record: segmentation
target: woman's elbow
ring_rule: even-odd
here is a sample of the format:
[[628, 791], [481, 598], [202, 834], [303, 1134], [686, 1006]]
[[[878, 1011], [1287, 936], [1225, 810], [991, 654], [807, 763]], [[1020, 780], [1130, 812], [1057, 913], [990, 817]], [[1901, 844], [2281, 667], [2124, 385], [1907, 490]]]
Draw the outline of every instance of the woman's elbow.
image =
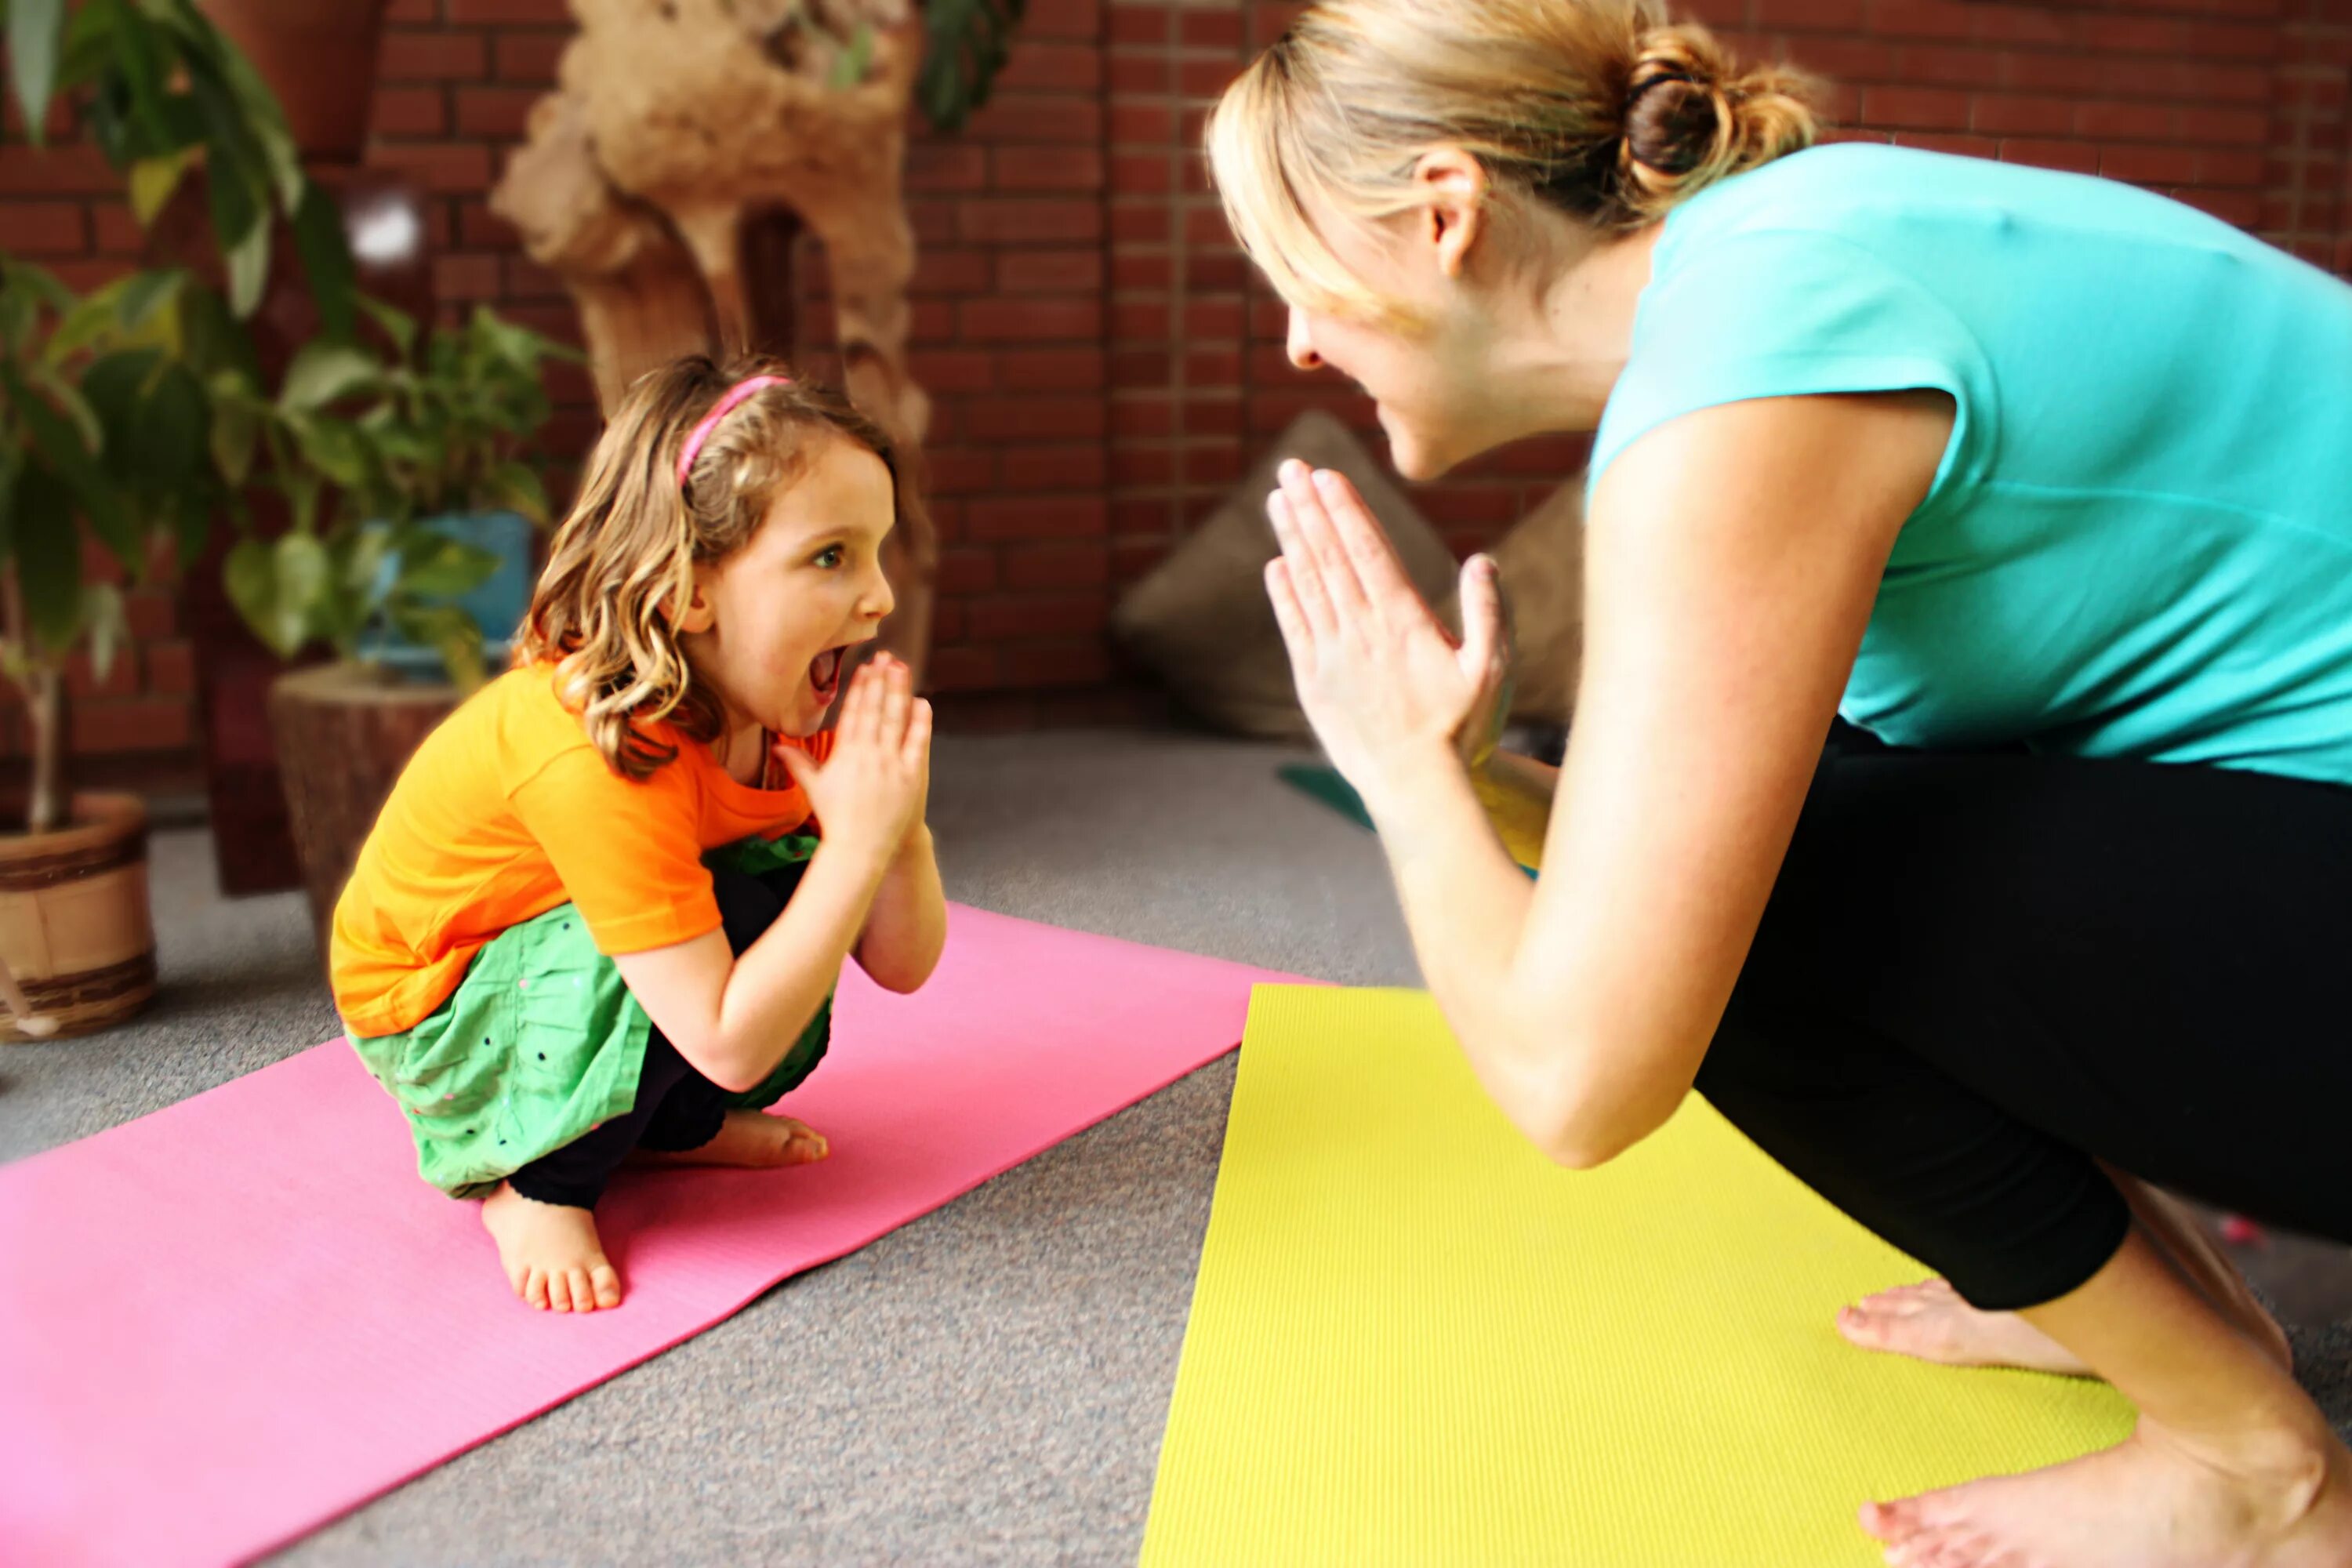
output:
[[1538, 1150], [1554, 1164], [1575, 1171], [1597, 1170], [1639, 1143], [1663, 1124], [1663, 1118], [1652, 1116], [1635, 1107], [1614, 1102], [1580, 1086], [1564, 1087], [1549, 1098], [1542, 1113], [1523, 1127]]

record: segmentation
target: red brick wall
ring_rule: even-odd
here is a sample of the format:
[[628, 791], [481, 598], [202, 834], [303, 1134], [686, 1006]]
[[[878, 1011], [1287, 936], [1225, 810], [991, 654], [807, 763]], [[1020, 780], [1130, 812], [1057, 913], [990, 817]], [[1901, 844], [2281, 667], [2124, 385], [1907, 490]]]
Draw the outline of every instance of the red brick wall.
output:
[[[1089, 710], [1118, 674], [1102, 634], [1110, 604], [1221, 497], [1273, 434], [1309, 403], [1337, 407], [1377, 441], [1364, 402], [1328, 376], [1303, 377], [1283, 361], [1280, 308], [1234, 251], [1197, 157], [1202, 110], [1253, 49], [1276, 36], [1296, 7], [1252, 0], [1031, 0], [1029, 21], [994, 100], [960, 137], [918, 137], [908, 169], [909, 202], [923, 256], [915, 288], [914, 367], [938, 405], [931, 449], [944, 552], [935, 679], [955, 700], [1010, 691], [1018, 712], [1054, 718]], [[2352, 275], [2351, 0], [2140, 0], [2116, 5], [2000, 5], [1984, 0], [1694, 0], [1690, 9], [1746, 51], [1786, 56], [1836, 79], [1843, 133], [2108, 174], [2173, 194]], [[452, 310], [480, 300], [550, 332], [576, 335], [564, 295], [488, 210], [488, 192], [569, 30], [562, 0], [394, 0], [384, 45], [373, 161], [405, 171], [429, 191], [437, 284]], [[82, 149], [40, 154], [0, 149], [0, 216], [7, 245], [87, 282], [122, 264], [138, 240], [102, 164]], [[147, 641], [127, 672], [81, 703], [76, 738], [84, 750], [186, 747], [186, 658], [166, 599], [148, 595], [138, 610]], [[1419, 496], [1430, 517], [1464, 550], [1486, 542], [1578, 465], [1580, 443], [1552, 439], [1496, 454]], [[554, 447], [577, 452], [595, 427], [585, 381], [564, 375]], [[22, 744], [14, 713], [0, 727], [0, 747]], [[806, 346], [822, 359], [821, 320]]]

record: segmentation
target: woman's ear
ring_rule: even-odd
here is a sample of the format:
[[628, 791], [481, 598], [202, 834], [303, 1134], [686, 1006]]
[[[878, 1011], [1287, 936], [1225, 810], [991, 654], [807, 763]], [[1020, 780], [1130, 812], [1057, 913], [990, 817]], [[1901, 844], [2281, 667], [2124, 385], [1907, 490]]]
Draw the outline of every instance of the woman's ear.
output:
[[1436, 265], [1442, 276], [1458, 279], [1464, 275], [1471, 247], [1484, 233], [1491, 183], [1482, 163], [1473, 155], [1459, 147], [1440, 146], [1422, 154], [1415, 166], [1414, 182], [1425, 200], [1420, 237], [1433, 248]]

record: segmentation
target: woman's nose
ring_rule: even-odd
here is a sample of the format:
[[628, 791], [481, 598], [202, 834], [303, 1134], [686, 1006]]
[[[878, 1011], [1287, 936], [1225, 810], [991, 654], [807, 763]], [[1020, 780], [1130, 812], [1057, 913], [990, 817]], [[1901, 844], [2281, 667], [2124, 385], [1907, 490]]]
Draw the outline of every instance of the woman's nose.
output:
[[1301, 370], [1312, 370], [1319, 367], [1323, 363], [1311, 343], [1306, 313], [1294, 307], [1290, 311], [1286, 341], [1286, 352], [1291, 362]]

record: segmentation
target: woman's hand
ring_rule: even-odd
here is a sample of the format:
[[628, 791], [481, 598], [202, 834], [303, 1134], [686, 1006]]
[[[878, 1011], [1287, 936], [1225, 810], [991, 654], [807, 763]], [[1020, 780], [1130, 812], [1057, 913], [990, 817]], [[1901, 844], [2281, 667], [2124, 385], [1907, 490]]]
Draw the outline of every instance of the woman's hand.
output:
[[1416, 772], [1432, 764], [1475, 763], [1491, 751], [1507, 710], [1508, 642], [1498, 581], [1491, 559], [1476, 555], [1464, 567], [1461, 597], [1465, 632], [1458, 643], [1439, 622], [1410, 582], [1374, 518], [1344, 477], [1292, 461], [1285, 464], [1266, 506], [1284, 554], [1266, 566], [1267, 589], [1287, 648], [1302, 707], [1331, 761], [1363, 796], [1376, 821]]
[[822, 765], [796, 747], [777, 746], [776, 753], [795, 783], [806, 793], [828, 844], [871, 857], [877, 871], [890, 862], [921, 826], [927, 799], [932, 720], [930, 704], [913, 695], [909, 667], [887, 653], [879, 653], [855, 672], [837, 722], [832, 753]]

